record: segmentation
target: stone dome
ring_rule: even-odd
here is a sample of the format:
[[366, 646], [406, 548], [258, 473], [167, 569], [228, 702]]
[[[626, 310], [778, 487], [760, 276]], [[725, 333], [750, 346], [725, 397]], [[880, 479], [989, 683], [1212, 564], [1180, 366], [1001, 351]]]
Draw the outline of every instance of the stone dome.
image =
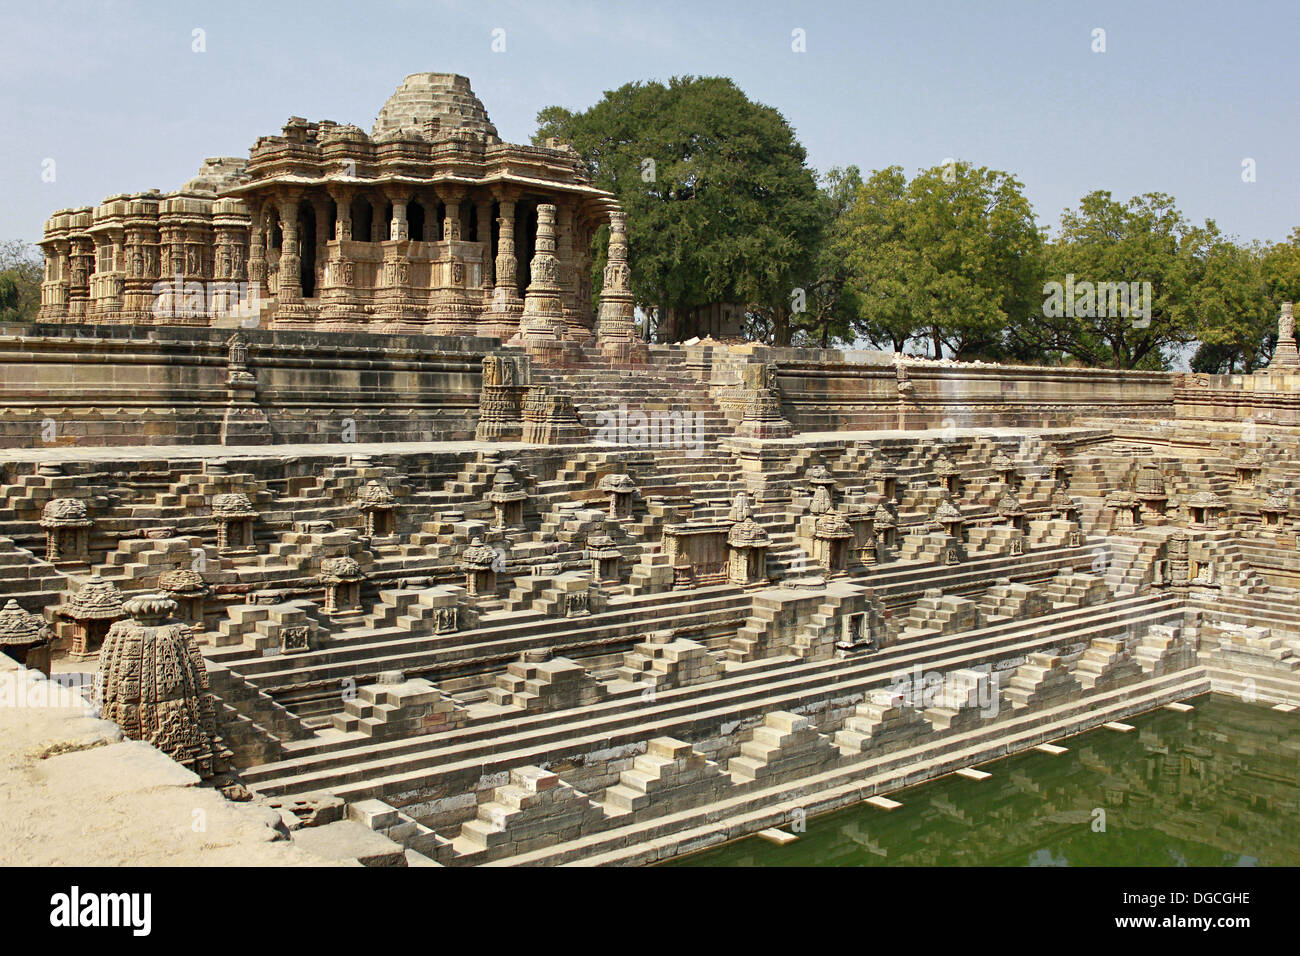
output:
[[1012, 515], [1020, 515], [1024, 513], [1024, 509], [1019, 500], [1011, 491], [1005, 491], [1000, 497], [997, 504], [997, 508], [999, 515], [1005, 516]]
[[372, 479], [358, 489], [357, 500], [359, 507], [363, 510], [371, 509], [376, 510], [388, 509], [395, 506], [395, 498], [389, 486], [384, 482]]
[[486, 570], [491, 568], [496, 561], [497, 555], [493, 548], [484, 544], [481, 538], [476, 537], [471, 544], [464, 552], [462, 556], [462, 568], [466, 570]]
[[747, 517], [730, 528], [728, 536], [728, 542], [730, 546], [755, 548], [760, 547], [766, 547], [770, 545], [770, 539], [765, 529], [754, 521], [752, 517]]
[[964, 519], [961, 513], [951, 500], [945, 499], [939, 503], [935, 513], [935, 520], [942, 522], [946, 522], [963, 521]]
[[597, 487], [599, 491], [607, 493], [615, 493], [628, 494], [637, 492], [637, 486], [631, 477], [626, 474], [610, 474], [601, 478]]
[[249, 498], [245, 494], [236, 492], [213, 495], [212, 510], [214, 515], [231, 518], [254, 517], [258, 514], [253, 507]]
[[836, 539], [852, 537], [854, 533], [851, 527], [843, 515], [835, 511], [830, 511], [818, 518], [814, 527], [814, 536], [823, 539]]
[[209, 591], [200, 573], [190, 569], [178, 569], [162, 572], [158, 578], [159, 590], [170, 595], [178, 595], [187, 597], [204, 595]]
[[324, 583], [343, 583], [360, 581], [364, 578], [359, 563], [349, 555], [322, 559], [320, 577]]
[[370, 134], [376, 139], [406, 132], [427, 135], [430, 129], [437, 129], [435, 136], [460, 129], [481, 135], [490, 143], [499, 141], [498, 133], [481, 101], [472, 93], [469, 78], [456, 74], [428, 72], [408, 75], [380, 110]]
[[57, 608], [54, 613], [77, 620], [118, 620], [126, 615], [121, 595], [117, 588], [111, 583], [96, 576], [88, 577], [79, 590], [66, 600], [65, 604]]
[[26, 611], [11, 598], [0, 612], [0, 646], [29, 646], [39, 644], [48, 640], [49, 632], [42, 618]]
[[40, 524], [44, 527], [78, 527], [90, 525], [87, 509], [85, 502], [79, 499], [67, 498], [58, 498], [48, 501], [44, 507]]

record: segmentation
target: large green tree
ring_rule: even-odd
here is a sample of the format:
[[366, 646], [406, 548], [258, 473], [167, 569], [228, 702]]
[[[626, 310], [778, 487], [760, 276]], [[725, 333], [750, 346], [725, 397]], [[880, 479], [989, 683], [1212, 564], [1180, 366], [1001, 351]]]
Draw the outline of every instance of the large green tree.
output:
[[1194, 371], [1221, 373], [1252, 370], [1267, 363], [1276, 342], [1275, 316], [1263, 267], [1268, 248], [1257, 244], [1244, 246], [1216, 236], [1208, 243], [1192, 291], [1194, 326], [1199, 345], [1189, 364]]
[[[1194, 229], [1178, 210], [1172, 197], [1161, 193], [1144, 194], [1121, 204], [1105, 191], [1094, 191], [1083, 198], [1078, 207], [1062, 213], [1060, 233], [1046, 248], [1046, 278], [1059, 286], [1044, 299], [1038, 319], [1024, 330], [1042, 348], [1060, 349], [1088, 365], [1127, 369], [1164, 367], [1172, 347], [1190, 342], [1196, 335], [1195, 290], [1204, 273], [1206, 259], [1221, 239], [1212, 221]], [[1113, 289], [1120, 284], [1137, 293], [1125, 301], [1102, 292], [1102, 283]]]
[[662, 82], [631, 83], [609, 92], [590, 109], [578, 113], [554, 105], [539, 112], [536, 144], [554, 136], [572, 145], [585, 159], [596, 184], [613, 192], [628, 213], [631, 286], [637, 305], [667, 315], [721, 302], [734, 302], [770, 315], [773, 340], [783, 345], [791, 338], [796, 292], [814, 278], [814, 260], [824, 222], [825, 204], [794, 131], [777, 110], [751, 101], [728, 78], [687, 76]]
[[874, 172], [862, 185], [835, 243], [848, 268], [857, 314], [857, 331], [867, 341], [901, 350], [910, 339], [926, 341], [934, 357], [1000, 357], [1006, 354], [1010, 328], [1031, 312], [1040, 293], [1042, 238], [1021, 184], [1007, 173], [956, 162], [921, 171], [909, 182], [899, 166]]

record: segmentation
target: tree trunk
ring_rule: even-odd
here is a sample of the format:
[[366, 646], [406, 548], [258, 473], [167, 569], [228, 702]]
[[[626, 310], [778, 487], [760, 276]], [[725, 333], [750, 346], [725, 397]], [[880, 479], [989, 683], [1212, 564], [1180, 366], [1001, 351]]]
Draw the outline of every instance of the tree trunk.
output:
[[788, 310], [782, 305], [776, 305], [773, 310], [774, 344], [778, 347], [788, 347], [791, 334]]

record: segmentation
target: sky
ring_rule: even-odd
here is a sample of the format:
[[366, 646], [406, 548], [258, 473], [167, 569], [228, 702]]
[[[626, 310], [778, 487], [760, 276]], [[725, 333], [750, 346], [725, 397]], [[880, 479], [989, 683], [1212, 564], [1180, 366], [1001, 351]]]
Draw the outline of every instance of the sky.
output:
[[505, 141], [529, 142], [538, 110], [556, 104], [580, 111], [626, 82], [690, 74], [730, 76], [751, 99], [779, 109], [795, 129], [815, 170], [856, 163], [864, 171], [900, 164], [908, 173], [956, 159], [1011, 172], [1022, 182], [1042, 226], [1055, 227], [1062, 211], [1096, 188], [1122, 198], [1153, 191], [1170, 193], [1191, 222], [1210, 219], [1239, 239], [1282, 240], [1300, 223], [1300, 134], [1295, 47], [1300, 10], [1297, 0], [1258, 2], [970, 2], [914, 0], [804, 3], [649, 0], [491, 2], [384, 0], [363, 3], [151, 3], [0, 0], [0, 116], [0, 239], [39, 240], [44, 220], [57, 208], [96, 204], [109, 194], [181, 186], [208, 156], [244, 156], [259, 135], [277, 134], [289, 115], [371, 126], [378, 109], [407, 74], [428, 71], [466, 74]]

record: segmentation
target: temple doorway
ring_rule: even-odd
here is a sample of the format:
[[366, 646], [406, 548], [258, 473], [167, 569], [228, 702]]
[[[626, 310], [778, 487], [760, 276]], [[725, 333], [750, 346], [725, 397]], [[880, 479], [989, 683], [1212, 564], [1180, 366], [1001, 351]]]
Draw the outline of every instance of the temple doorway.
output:
[[302, 294], [305, 299], [316, 298], [316, 218], [314, 208], [309, 204], [302, 204], [299, 209], [300, 261], [300, 279]]

